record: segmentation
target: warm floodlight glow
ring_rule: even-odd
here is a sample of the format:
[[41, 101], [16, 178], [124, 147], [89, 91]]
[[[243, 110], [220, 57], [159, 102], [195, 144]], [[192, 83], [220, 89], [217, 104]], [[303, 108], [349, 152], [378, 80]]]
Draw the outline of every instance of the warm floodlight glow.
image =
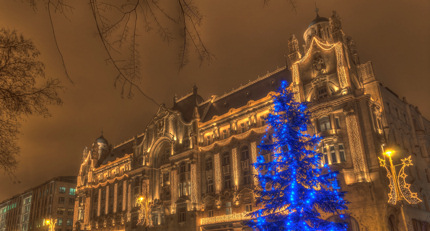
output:
[[138, 198], [141, 203], [144, 199], [144, 198], [145, 197], [141, 196]]
[[383, 154], [389, 157], [391, 157], [391, 155], [395, 152], [391, 150], [388, 150]]
[[50, 220], [45, 220], [45, 224], [47, 225], [50, 225]]

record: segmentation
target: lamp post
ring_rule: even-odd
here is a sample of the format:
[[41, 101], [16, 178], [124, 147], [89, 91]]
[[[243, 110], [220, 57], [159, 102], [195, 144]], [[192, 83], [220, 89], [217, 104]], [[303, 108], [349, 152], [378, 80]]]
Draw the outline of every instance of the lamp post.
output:
[[[404, 171], [404, 168], [413, 165], [411, 158], [411, 156], [401, 159], [401, 164], [394, 165], [391, 157], [395, 152], [392, 150], [388, 150], [383, 153], [384, 154], [384, 158], [377, 157], [379, 158], [380, 166], [385, 168], [387, 172], [387, 176], [390, 182], [389, 189], [390, 187], [390, 193], [388, 194], [389, 198], [388, 202], [393, 205], [396, 205], [398, 201], [403, 200], [410, 204], [417, 204], [421, 202], [416, 193], [410, 192], [410, 184], [406, 183], [406, 179], [407, 175]], [[403, 203], [401, 203], [401, 212], [404, 226], [405, 230], [408, 230], [408, 227], [406, 219], [403, 208]], [[385, 159], [385, 156], [388, 157], [389, 163], [388, 167]], [[396, 171], [396, 166], [401, 166], [399, 172]]]
[[48, 231], [55, 231], [55, 225], [57, 221], [57, 219], [49, 218], [45, 218], [43, 224], [44, 222], [44, 225], [48, 226]]
[[[389, 163], [388, 167], [385, 158], [386, 157], [382, 158], [378, 157], [379, 161], [381, 167], [384, 167], [387, 171], [387, 176], [390, 181], [390, 186], [389, 184], [390, 190], [388, 203], [395, 205], [399, 201], [404, 200], [410, 204], [417, 204], [422, 201], [417, 197], [417, 193], [410, 192], [410, 184], [406, 183], [406, 179], [407, 175], [404, 171], [404, 168], [413, 165], [411, 158], [411, 156], [401, 159], [401, 164], [394, 165], [391, 157], [395, 152], [392, 150], [388, 150], [384, 152], [384, 156], [388, 157]], [[396, 167], [402, 166], [397, 174]]]
[[138, 225], [141, 225], [147, 227], [149, 226], [149, 203], [147, 199], [143, 196], [139, 196], [136, 201], [139, 205], [140, 206], [139, 213]]

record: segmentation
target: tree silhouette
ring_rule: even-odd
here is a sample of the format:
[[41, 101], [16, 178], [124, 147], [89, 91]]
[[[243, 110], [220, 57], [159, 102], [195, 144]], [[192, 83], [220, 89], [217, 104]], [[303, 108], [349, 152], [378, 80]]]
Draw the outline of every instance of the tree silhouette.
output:
[[20, 120], [23, 116], [36, 114], [45, 116], [49, 116], [48, 105], [54, 104], [58, 105], [62, 103], [57, 91], [61, 88], [57, 79], [45, 78], [44, 64], [38, 60], [39, 52], [31, 41], [14, 31], [4, 29], [0, 29], [0, 167], [8, 174], [12, 176], [13, 171], [17, 164], [16, 156], [19, 150], [16, 143], [17, 135], [19, 131]]

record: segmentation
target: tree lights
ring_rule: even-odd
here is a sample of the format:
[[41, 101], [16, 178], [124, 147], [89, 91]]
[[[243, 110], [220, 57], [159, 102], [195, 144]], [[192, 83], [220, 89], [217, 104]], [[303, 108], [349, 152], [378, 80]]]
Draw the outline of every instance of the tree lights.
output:
[[[321, 212], [340, 214], [339, 211], [347, 209], [347, 202], [343, 198], [345, 193], [341, 191], [336, 179], [337, 173], [327, 168], [319, 168], [322, 155], [314, 150], [320, 141], [320, 137], [305, 134], [309, 120], [309, 114], [305, 103], [294, 102], [294, 95], [288, 87], [287, 82], [283, 81], [279, 90], [273, 97], [273, 112], [267, 117], [268, 129], [259, 146], [260, 153], [254, 166], [258, 171], [258, 185], [255, 193], [258, 198], [257, 202], [262, 208], [250, 213], [253, 219], [247, 224], [260, 231], [285, 230], [347, 230], [347, 223], [336, 223], [321, 219]], [[339, 216], [344, 219], [344, 214]], [[273, 139], [269, 140], [272, 134]]]

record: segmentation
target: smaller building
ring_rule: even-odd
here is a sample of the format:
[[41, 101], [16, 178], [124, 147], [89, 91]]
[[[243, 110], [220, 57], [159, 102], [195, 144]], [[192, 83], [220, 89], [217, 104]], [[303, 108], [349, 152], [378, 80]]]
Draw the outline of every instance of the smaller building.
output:
[[57, 220], [55, 231], [71, 231], [73, 223], [73, 213], [75, 197], [76, 180], [76, 176], [60, 176], [47, 181], [42, 184], [28, 190], [4, 201], [0, 202], [0, 231], [13, 230], [25, 231], [30, 230], [46, 230], [46, 226], [44, 224], [45, 219]]

